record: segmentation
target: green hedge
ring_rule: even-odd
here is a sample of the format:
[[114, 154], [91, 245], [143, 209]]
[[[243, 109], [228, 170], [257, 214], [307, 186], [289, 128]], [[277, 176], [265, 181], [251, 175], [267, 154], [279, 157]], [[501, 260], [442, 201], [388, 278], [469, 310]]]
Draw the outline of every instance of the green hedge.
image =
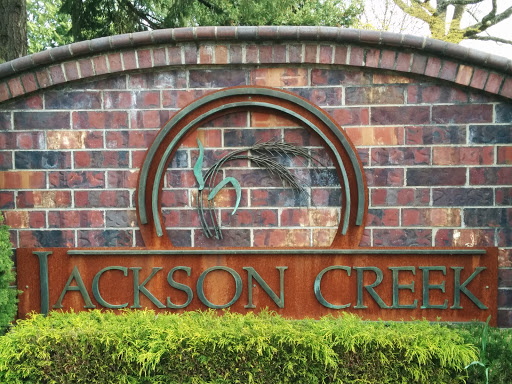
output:
[[27, 320], [21, 321], [0, 339], [0, 383], [252, 383], [430, 383], [462, 383], [466, 373], [463, 367], [477, 358], [476, 347], [464, 343], [458, 332], [438, 324], [432, 325], [426, 321], [402, 323], [364, 322], [352, 315], [318, 320], [286, 320], [270, 313], [242, 315], [227, 312], [220, 316], [213, 312], [191, 312], [183, 314], [156, 314], [150, 311], [128, 311], [121, 315], [96, 311], [73, 314], [53, 313], [49, 316], [35, 315]]
[[5, 328], [9, 326], [10, 322], [14, 319], [17, 309], [17, 291], [9, 286], [15, 282], [15, 275], [13, 271], [14, 265], [12, 259], [12, 245], [10, 241], [8, 226], [4, 225], [2, 216], [0, 213], [0, 334], [4, 332]]

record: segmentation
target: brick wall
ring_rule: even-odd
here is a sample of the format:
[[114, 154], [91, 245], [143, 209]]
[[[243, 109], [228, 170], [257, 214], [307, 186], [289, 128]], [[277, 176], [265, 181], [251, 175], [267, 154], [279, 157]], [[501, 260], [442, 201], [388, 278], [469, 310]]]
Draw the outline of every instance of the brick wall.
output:
[[[478, 63], [478, 53], [468, 50], [463, 58], [453, 46], [429, 50], [403, 46], [398, 47], [380, 39], [380, 45], [350, 40], [340, 42], [340, 33], [331, 39], [317, 32], [315, 41], [300, 41], [301, 28], [290, 42], [264, 28], [258, 29], [258, 40], [233, 28], [195, 29], [188, 42], [178, 40], [191, 30], [173, 30], [166, 43], [159, 34], [135, 34], [123, 45], [119, 41], [123, 36], [89, 42], [87, 48], [74, 44], [66, 51], [61, 48], [0, 66], [0, 207], [10, 227], [15, 247], [53, 246], [72, 247], [143, 245], [137, 226], [134, 195], [138, 173], [144, 154], [161, 126], [182, 107], [213, 90], [239, 85], [275, 86], [296, 93], [324, 109], [346, 130], [356, 147], [364, 165], [370, 194], [369, 214], [362, 246], [499, 246], [499, 324], [512, 327], [512, 79], [509, 65], [492, 56]], [[295, 121], [256, 112], [241, 112], [213, 120], [183, 141], [166, 174], [162, 200], [165, 225], [174, 244], [182, 246], [304, 246], [329, 245], [339, 221], [339, 183], [320, 141], [306, 131]], [[227, 167], [223, 176], [235, 176], [244, 187], [238, 215], [230, 216], [235, 198], [233, 190], [224, 190], [216, 201], [225, 236], [223, 243], [203, 238], [195, 208], [197, 196], [192, 168], [198, 156], [196, 137], [205, 145], [205, 168], [228, 151], [275, 137], [306, 146], [328, 166], [319, 168], [296, 159], [281, 159], [308, 187], [309, 196], [298, 195], [261, 170], [251, 170], [246, 163], [236, 162]], [[214, 30], [216, 35], [202, 40], [199, 34]]]

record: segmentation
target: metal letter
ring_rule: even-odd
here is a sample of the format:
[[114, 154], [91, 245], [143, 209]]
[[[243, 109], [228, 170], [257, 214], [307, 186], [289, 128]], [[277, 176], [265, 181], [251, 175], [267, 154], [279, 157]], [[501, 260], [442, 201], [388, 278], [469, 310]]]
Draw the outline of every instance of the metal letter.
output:
[[187, 294], [187, 301], [181, 305], [177, 305], [171, 302], [170, 297], [167, 297], [167, 307], [174, 309], [179, 309], [187, 307], [191, 302], [193, 298], [193, 293], [192, 289], [188, 286], [177, 282], [173, 279], [174, 272], [178, 270], [182, 270], [186, 272], [189, 277], [191, 274], [191, 268], [183, 266], [176, 266], [169, 271], [167, 278], [169, 285], [174, 288], [182, 291]]
[[279, 270], [280, 282], [280, 297], [278, 298], [277, 296], [268, 285], [255, 270], [254, 268], [250, 267], [243, 267], [243, 269], [247, 271], [248, 275], [248, 304], [243, 308], [256, 308], [252, 300], [252, 278], [254, 278], [259, 284], [267, 294], [275, 303], [279, 308], [284, 308], [284, 271], [289, 268], [285, 266], [275, 268]]
[[319, 273], [315, 279], [314, 284], [314, 292], [317, 299], [322, 305], [328, 308], [335, 309], [341, 309], [350, 307], [351, 303], [346, 304], [342, 305], [335, 305], [326, 301], [321, 292], [321, 282], [323, 275], [327, 272], [331, 270], [337, 269], [346, 271], [348, 276], [352, 275], [351, 274], [351, 268], [344, 266], [331, 266], [324, 269]]
[[40, 299], [41, 303], [41, 314], [47, 315], [49, 311], [49, 293], [48, 270], [48, 256], [52, 254], [52, 252], [48, 251], [46, 252], [33, 252], [33, 254], [37, 255], [39, 260], [40, 280], [41, 295]]
[[[242, 292], [242, 281], [240, 275], [234, 270], [228, 267], [218, 266], [217, 266], [206, 269], [200, 276], [197, 282], [197, 291], [198, 297], [202, 303], [211, 308], [216, 309], [221, 309], [226, 308], [234, 304], [239, 298]], [[207, 274], [216, 270], [221, 270], [229, 272], [233, 277], [235, 281], [236, 287], [235, 295], [231, 301], [226, 304], [222, 305], [216, 305], [212, 303], [205, 297], [204, 292], [204, 280]]]
[[412, 308], [417, 308], [417, 299], [414, 300], [413, 304], [404, 305], [400, 305], [399, 300], [399, 289], [407, 289], [414, 293], [415, 291], [414, 285], [415, 285], [414, 279], [411, 284], [399, 285], [399, 271], [410, 271], [415, 277], [415, 267], [411, 266], [405, 266], [403, 267], [389, 267], [393, 274], [393, 304], [391, 308], [396, 309], [405, 308], [403, 309]]
[[465, 268], [461, 267], [451, 267], [454, 271], [454, 304], [449, 309], [462, 309], [462, 306], [460, 304], [460, 292], [462, 291], [478, 308], [484, 310], [489, 308], [486, 306], [473, 295], [466, 287], [480, 272], [487, 269], [486, 267], [477, 267], [471, 276], [462, 284], [460, 284], [460, 277], [461, 271]]
[[126, 267], [116, 266], [111, 266], [102, 269], [97, 273], [93, 279], [92, 286], [92, 291], [95, 298], [98, 303], [104, 307], [111, 309], [118, 309], [127, 307], [128, 303], [117, 305], [111, 304], [105, 301], [102, 297], [99, 290], [99, 280], [103, 273], [110, 270], [121, 270], [126, 278], [128, 275], [128, 270]]
[[376, 267], [353, 267], [357, 272], [357, 305], [353, 307], [357, 309], [363, 309], [368, 307], [363, 304], [363, 277], [364, 271], [371, 271], [376, 274], [376, 278], [375, 282], [369, 285], [365, 285], [364, 287], [381, 308], [389, 308], [378, 295], [375, 291], [374, 288], [382, 282], [383, 278], [383, 271]]
[[[81, 295], [85, 302], [84, 308], [88, 309], [97, 307], [91, 302], [89, 295], [85, 286], [82, 279], [77, 266], [75, 266], [61, 294], [57, 302], [52, 308], [58, 309], [59, 308], [63, 308], [62, 303], [64, 297], [67, 291], [80, 291]], [[75, 282], [76, 280], [77, 286], [70, 286], [70, 285], [74, 278]]]
[[134, 305], [129, 308], [141, 308], [140, 301], [140, 294], [141, 292], [154, 304], [159, 308], [165, 308], [165, 305], [160, 302], [160, 301], [149, 292], [145, 286], [150, 280], [158, 271], [162, 269], [162, 267], [154, 267], [151, 274], [146, 278], [142, 284], [139, 284], [139, 271], [143, 268], [139, 267], [131, 267], [130, 270], [132, 270], [134, 274]]
[[430, 271], [442, 271], [443, 275], [446, 276], [446, 266], [432, 266], [428, 267], [419, 267], [419, 269], [423, 271], [423, 304], [420, 309], [428, 309], [432, 308], [441, 309], [446, 309], [448, 305], [448, 301], [446, 298], [443, 305], [436, 305], [430, 304], [430, 300], [429, 291], [432, 289], [439, 289], [443, 293], [445, 293], [445, 280], [440, 284], [430, 284]]

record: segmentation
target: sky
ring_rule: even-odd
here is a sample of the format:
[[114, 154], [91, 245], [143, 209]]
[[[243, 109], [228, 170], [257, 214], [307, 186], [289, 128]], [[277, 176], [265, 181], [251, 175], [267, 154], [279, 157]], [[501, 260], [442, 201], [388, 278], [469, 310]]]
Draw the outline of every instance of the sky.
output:
[[[389, 31], [394, 32], [408, 33], [422, 36], [429, 35], [428, 27], [425, 24], [407, 16], [390, 0], [365, 0], [365, 21], [382, 30], [382, 22], [386, 23]], [[461, 41], [461, 45], [466, 46], [512, 59], [512, 45], [492, 42], [472, 40]], [[500, 37], [505, 39], [512, 40], [512, 17], [492, 27], [487, 30], [489, 35]], [[480, 4], [471, 6], [471, 10], [476, 17], [480, 18], [487, 14], [492, 8], [492, 0], [483, 0]], [[511, 6], [512, 6], [512, 0], [497, 0], [498, 8], [498, 13]], [[462, 26], [467, 26], [473, 23], [474, 19], [470, 15], [466, 14], [462, 20]], [[430, 1], [435, 4], [435, 0]], [[387, 17], [383, 17], [386, 13]]]

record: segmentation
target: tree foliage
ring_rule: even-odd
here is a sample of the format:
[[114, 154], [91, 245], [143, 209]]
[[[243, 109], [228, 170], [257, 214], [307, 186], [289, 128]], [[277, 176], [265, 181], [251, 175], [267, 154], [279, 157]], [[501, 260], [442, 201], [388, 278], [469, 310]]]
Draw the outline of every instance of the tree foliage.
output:
[[[405, 13], [426, 23], [430, 30], [432, 38], [448, 41], [454, 43], [458, 43], [465, 39], [494, 41], [504, 43], [512, 44], [512, 40], [505, 39], [489, 35], [487, 30], [491, 27], [508, 19], [512, 14], [512, 5], [510, 5], [510, 0], [492, 0], [491, 9], [481, 17], [477, 16], [475, 12], [478, 6], [483, 5], [489, 1], [483, 0], [439, 0], [435, 1], [427, 0], [393, 0], [401, 9]], [[468, 16], [471, 20], [468, 26], [463, 26], [461, 22], [464, 16]], [[499, 6], [509, 4], [504, 8]]]
[[355, 24], [363, 9], [362, 0], [258, 0], [144, 0], [64, 0], [60, 12], [70, 17], [72, 24], [70, 34], [75, 41], [123, 33], [154, 29], [211, 25], [305, 25], [350, 26]]
[[12, 250], [12, 245], [10, 241], [8, 227], [3, 224], [3, 218], [0, 214], [0, 332], [3, 332], [10, 323], [13, 320], [17, 310], [17, 292], [14, 288], [10, 287], [15, 280], [15, 276], [13, 271]]
[[51, 48], [71, 43], [71, 39], [68, 33], [71, 27], [71, 21], [69, 16], [58, 12], [61, 6], [61, 0], [27, 0], [27, 10], [28, 16], [27, 25], [28, 53], [33, 53], [41, 51], [47, 48]]

